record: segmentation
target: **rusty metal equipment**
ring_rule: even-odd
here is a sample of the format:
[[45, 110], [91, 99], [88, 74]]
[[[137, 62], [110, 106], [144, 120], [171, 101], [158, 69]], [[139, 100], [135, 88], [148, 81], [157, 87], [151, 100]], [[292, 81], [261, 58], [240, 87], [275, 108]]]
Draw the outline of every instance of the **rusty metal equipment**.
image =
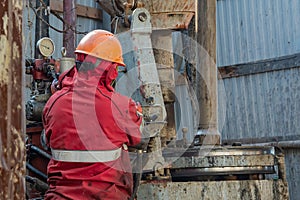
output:
[[260, 147], [226, 146], [214, 148], [201, 146], [195, 148], [178, 150], [170, 149], [166, 149], [163, 154], [167, 161], [171, 159], [172, 163], [170, 170], [172, 181], [153, 181], [145, 179], [141, 184], [137, 199], [150, 199], [154, 200], [159, 199], [248, 199], [288, 199], [288, 189], [285, 174], [284, 157], [281, 151], [274, 147]]
[[262, 176], [255, 179], [262, 179], [265, 174], [273, 174], [274, 178], [278, 178], [279, 174], [276, 159], [275, 147], [249, 147], [239, 146], [235, 147], [231, 146], [225, 147], [214, 147], [212, 150], [209, 146], [195, 147], [182, 151], [171, 151], [165, 150], [164, 155], [165, 159], [176, 160], [172, 162], [171, 174], [172, 174], [173, 180], [220, 180], [224, 177], [235, 176], [230, 178], [235, 179], [242, 178], [250, 180], [256, 178], [252, 177], [247, 176], [261, 175]]
[[[41, 54], [39, 59], [26, 59], [25, 72], [32, 77], [31, 92], [31, 96], [26, 105], [26, 117], [27, 121], [26, 130], [26, 147], [27, 155], [26, 164], [27, 172], [26, 179], [27, 187], [26, 194], [29, 199], [41, 197], [46, 191], [48, 186], [47, 183], [47, 167], [48, 163], [51, 158], [51, 152], [43, 142], [44, 132], [43, 134], [42, 116], [43, 110], [46, 103], [52, 94], [51, 91], [51, 83], [58, 78], [59, 74], [67, 70], [75, 64], [75, 58], [66, 57], [68, 51], [63, 47], [61, 50], [62, 57], [59, 59], [54, 59], [50, 57], [52, 55], [55, 48], [53, 43], [49, 43], [49, 41], [53, 41], [49, 38], [41, 38], [37, 44], [37, 48], [41, 48], [38, 52]], [[51, 48], [53, 51], [49, 52]], [[42, 41], [48, 41], [46, 42], [41, 42]]]
[[28, 198], [40, 197], [46, 191], [47, 185], [47, 177], [46, 173], [47, 169], [47, 165], [51, 157], [50, 152], [44, 148], [41, 142], [41, 134], [43, 130], [42, 123], [42, 114], [44, 106], [51, 95], [51, 91], [50, 87], [53, 80], [58, 78], [60, 66], [58, 62], [50, 57], [54, 51], [54, 45], [50, 38], [41, 38], [37, 43], [37, 48], [41, 58], [35, 59], [27, 59], [25, 65], [25, 72], [32, 77], [31, 91], [30, 98], [26, 104], [26, 117], [27, 121], [26, 128], [26, 148], [27, 156], [26, 160], [27, 176], [26, 174], [27, 187], [26, 194]]
[[26, 74], [29, 74], [33, 76], [31, 99], [27, 102], [26, 107], [26, 114], [27, 120], [32, 121], [36, 121], [41, 122], [42, 120], [41, 115], [42, 117], [42, 112], [44, 105], [47, 101], [51, 95], [50, 86], [53, 80], [57, 78], [59, 70], [58, 65], [54, 59], [49, 59], [48, 58], [44, 59], [26, 60]]

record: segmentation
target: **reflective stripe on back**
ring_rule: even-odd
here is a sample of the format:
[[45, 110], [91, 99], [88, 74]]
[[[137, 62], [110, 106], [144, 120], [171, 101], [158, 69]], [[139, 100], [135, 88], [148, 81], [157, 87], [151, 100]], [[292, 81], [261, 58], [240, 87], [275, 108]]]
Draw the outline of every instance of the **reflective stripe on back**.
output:
[[52, 155], [52, 159], [59, 161], [68, 162], [90, 162], [94, 163], [99, 162], [106, 162], [113, 161], [117, 159], [121, 156], [122, 148], [122, 147], [119, 148], [114, 150], [94, 151], [89, 151], [69, 150], [61, 150], [51, 149]]

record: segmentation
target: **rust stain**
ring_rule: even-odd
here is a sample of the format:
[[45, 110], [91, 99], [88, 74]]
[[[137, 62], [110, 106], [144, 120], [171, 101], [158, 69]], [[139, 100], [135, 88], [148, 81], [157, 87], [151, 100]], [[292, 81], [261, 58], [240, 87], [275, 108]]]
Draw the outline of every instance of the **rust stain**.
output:
[[16, 42], [13, 42], [12, 49], [13, 54], [12, 57], [13, 60], [18, 59], [20, 57], [20, 53], [19, 52], [20, 48]]
[[182, 11], [187, 12], [194, 12], [195, 10], [195, 1], [189, 0], [178, 1], [170, 0], [163, 1], [157, 0], [149, 1], [143, 0], [144, 5], [145, 3], [145, 8], [151, 13], [159, 13], [174, 12], [178, 12]]
[[181, 29], [185, 29], [186, 27], [187, 26], [183, 23], [184, 24], [176, 24], [176, 28]]
[[4, 85], [4, 84], [8, 83], [8, 68], [9, 64], [10, 52], [8, 46], [9, 48], [9, 43], [7, 37], [4, 35], [0, 35], [0, 45], [1, 43], [0, 52], [0, 67], [1, 65], [0, 72], [0, 85]]
[[3, 22], [3, 30], [5, 35], [9, 34], [8, 33], [8, 17], [6, 12], [2, 18]]
[[152, 14], [152, 19], [151, 19], [153, 27], [153, 29], [188, 29], [188, 27], [194, 15], [194, 13], [192, 12], [188, 13], [178, 12], [176, 13], [166, 13]]

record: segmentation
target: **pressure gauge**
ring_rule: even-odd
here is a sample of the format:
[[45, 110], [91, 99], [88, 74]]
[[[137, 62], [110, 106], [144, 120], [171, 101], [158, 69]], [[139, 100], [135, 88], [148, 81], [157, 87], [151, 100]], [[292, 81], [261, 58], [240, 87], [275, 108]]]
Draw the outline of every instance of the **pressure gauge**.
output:
[[46, 37], [43, 37], [45, 38], [42, 38], [37, 42], [37, 46], [38, 50], [42, 56], [47, 57], [49, 57], [53, 55], [55, 48], [54, 43], [50, 38]]

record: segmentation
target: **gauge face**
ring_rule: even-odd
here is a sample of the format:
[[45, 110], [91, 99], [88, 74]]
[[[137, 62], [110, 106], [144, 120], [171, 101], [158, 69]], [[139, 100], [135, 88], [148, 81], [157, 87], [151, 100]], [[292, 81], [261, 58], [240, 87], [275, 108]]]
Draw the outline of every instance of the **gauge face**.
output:
[[44, 57], [48, 57], [53, 55], [55, 48], [54, 43], [50, 38], [46, 37], [42, 38], [37, 42], [37, 47], [39, 51]]

